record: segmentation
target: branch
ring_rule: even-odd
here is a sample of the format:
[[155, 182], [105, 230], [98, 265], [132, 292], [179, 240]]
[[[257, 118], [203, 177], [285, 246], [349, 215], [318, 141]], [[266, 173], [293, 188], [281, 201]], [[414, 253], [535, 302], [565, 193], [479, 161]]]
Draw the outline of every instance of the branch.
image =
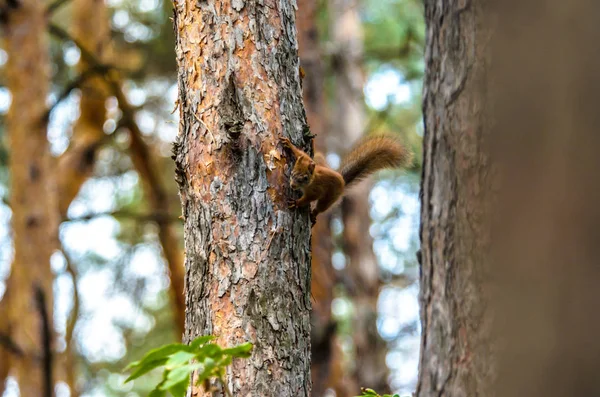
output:
[[51, 15], [71, 0], [56, 0], [48, 6], [46, 10], [46, 15], [49, 16]]
[[57, 106], [61, 102], [69, 96], [72, 91], [79, 87], [90, 78], [95, 75], [104, 75], [110, 71], [112, 67], [108, 65], [96, 64], [98, 65], [93, 65], [83, 72], [67, 85], [59, 95], [52, 105], [48, 109], [43, 119], [43, 122], [47, 122], [52, 112]]
[[72, 36], [65, 30], [56, 24], [54, 23], [48, 23], [48, 29], [50, 34], [64, 41], [71, 41], [79, 50], [84, 61], [91, 65], [91, 67], [102, 68], [106, 69], [107, 73], [111, 71], [118, 71], [126, 73], [135, 73], [135, 70], [129, 70], [117, 67], [118, 66], [103, 63], [88, 49], [84, 46], [82, 42]]
[[75, 359], [74, 338], [74, 331], [79, 317], [80, 309], [80, 301], [77, 282], [79, 277], [74, 265], [68, 253], [61, 243], [61, 250], [66, 262], [66, 270], [70, 275], [72, 279], [73, 289], [73, 307], [67, 320], [65, 335], [65, 340], [67, 344], [64, 354], [65, 365], [67, 369], [66, 376], [66, 381], [72, 396], [78, 396], [81, 394], [78, 389], [76, 384], [75, 367], [74, 363]]
[[158, 213], [143, 214], [126, 211], [114, 211], [112, 212], [103, 212], [86, 214], [78, 217], [73, 217], [64, 219], [63, 222], [86, 222], [102, 216], [110, 216], [116, 218], [126, 218], [141, 221], [161, 223], [174, 222], [178, 222], [182, 220], [178, 217], [167, 213], [156, 212]]
[[46, 297], [42, 288], [38, 285], [34, 286], [35, 300], [37, 304], [41, 322], [40, 330], [42, 349], [43, 350], [41, 359], [43, 367], [42, 380], [44, 387], [44, 397], [53, 397], [52, 356], [51, 339], [52, 341], [50, 321], [46, 305]]
[[78, 275], [76, 270], [70, 257], [64, 247], [60, 247], [66, 262], [66, 270], [72, 278], [73, 290], [73, 307], [67, 321], [65, 336], [66, 343], [70, 346], [72, 342], [74, 330], [79, 316], [80, 306], [80, 302], [78, 290], [77, 285]]
[[4, 346], [8, 351], [16, 355], [17, 356], [21, 357], [25, 355], [25, 352], [12, 340], [10, 336], [4, 333], [0, 333], [0, 345]]
[[84, 60], [92, 65], [98, 65], [102, 63], [97, 60], [94, 54], [90, 51], [78, 40], [73, 37], [65, 30], [57, 25], [53, 23], [48, 24], [49, 33], [65, 41], [70, 41], [74, 43], [79, 49]]

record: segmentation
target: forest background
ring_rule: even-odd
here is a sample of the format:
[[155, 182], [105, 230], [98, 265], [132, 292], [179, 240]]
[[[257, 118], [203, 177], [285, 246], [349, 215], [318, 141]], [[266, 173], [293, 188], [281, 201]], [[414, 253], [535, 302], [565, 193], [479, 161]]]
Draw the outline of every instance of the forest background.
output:
[[[56, 174], [56, 227], [60, 243], [52, 250], [51, 269], [39, 272], [40, 281], [51, 293], [53, 327], [58, 336], [57, 396], [145, 396], [158, 380], [149, 376], [124, 385], [123, 367], [153, 347], [180, 340], [183, 324], [183, 237], [180, 202], [170, 150], [178, 128], [176, 68], [171, 2], [160, 0], [59, 0], [45, 4], [48, 24], [39, 23], [44, 43], [3, 43], [0, 49], [0, 179], [0, 318], [0, 334], [5, 337], [0, 348], [0, 395], [17, 396], [17, 382], [4, 371], [9, 360], [21, 360], [9, 349], [20, 329], [26, 329], [37, 313], [20, 311], [17, 302], [30, 298], [31, 292], [19, 284], [21, 279], [11, 271], [15, 250], [11, 225], [14, 197], [18, 197], [22, 174], [10, 171], [10, 161], [20, 157], [21, 143], [7, 138], [7, 126], [24, 119], [23, 132], [39, 130], [45, 116], [49, 122], [39, 136], [47, 139], [50, 156], [42, 169]], [[330, 389], [343, 396], [362, 385], [382, 391], [413, 392], [416, 383], [420, 337], [417, 262], [422, 123], [421, 90], [424, 67], [424, 9], [418, 0], [299, 0], [297, 19], [305, 103], [312, 131], [316, 133], [331, 165], [337, 165], [346, 143], [364, 134], [398, 133], [417, 155], [413, 168], [407, 171], [383, 173], [358, 189], [316, 229], [317, 237], [331, 226], [332, 243], [313, 264], [313, 346], [329, 346], [326, 357], [313, 355], [313, 373], [327, 373], [325, 379], [313, 379], [315, 395], [328, 395]], [[9, 62], [12, 50], [39, 57], [41, 68], [45, 57], [35, 45], [47, 45], [49, 74], [49, 89], [41, 103], [36, 91], [22, 92], [14, 73], [21, 72], [24, 79], [43, 79], [44, 73], [20, 70]], [[7, 114], [16, 96], [24, 104], [15, 115]], [[48, 113], [34, 113], [45, 106]], [[31, 197], [39, 202], [47, 196]]]

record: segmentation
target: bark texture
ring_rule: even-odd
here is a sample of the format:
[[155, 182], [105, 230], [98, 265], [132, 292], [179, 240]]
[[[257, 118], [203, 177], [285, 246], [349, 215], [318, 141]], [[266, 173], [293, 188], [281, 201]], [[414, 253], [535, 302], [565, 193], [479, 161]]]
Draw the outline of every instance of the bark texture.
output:
[[[387, 346], [377, 331], [377, 304], [380, 286], [379, 267], [373, 248], [373, 240], [369, 232], [371, 224], [369, 197], [371, 185], [368, 181], [349, 190], [342, 201], [343, 235], [343, 248], [347, 258], [347, 277], [350, 281], [349, 291], [354, 307], [353, 330], [353, 342], [356, 356], [355, 362], [353, 392], [358, 394], [358, 387], [369, 387], [384, 393], [389, 392], [388, 371], [385, 361]], [[364, 75], [362, 70], [363, 48], [363, 35], [359, 11], [359, 2], [354, 0], [333, 0], [330, 5], [333, 41], [336, 49], [336, 81], [334, 99], [336, 106], [334, 117], [339, 141], [347, 143], [337, 148], [339, 153], [343, 153], [350, 148], [351, 144], [362, 137], [366, 125], [363, 93]]]
[[[336, 279], [335, 271], [332, 265], [333, 245], [330, 222], [331, 214], [327, 213], [320, 216], [312, 230], [311, 242], [312, 254], [312, 267], [311, 290], [313, 301], [311, 316], [311, 368], [312, 392], [314, 397], [322, 397], [330, 388], [336, 391], [337, 396], [347, 396], [344, 385], [341, 350], [336, 338], [336, 325], [332, 317], [331, 307]], [[311, 133], [315, 135], [315, 151], [327, 155], [327, 133], [325, 128], [327, 117], [324, 98], [324, 72], [323, 57], [317, 23], [319, 5], [316, 0], [302, 0], [296, 15], [297, 21], [300, 63], [305, 73], [302, 83], [304, 104]]]
[[[10, 275], [7, 283], [8, 317], [2, 320], [9, 323], [11, 342], [20, 350], [20, 354], [13, 354], [11, 358], [12, 372], [18, 383], [21, 396], [49, 396], [49, 386], [51, 394], [53, 380], [48, 367], [53, 365], [47, 354], [52, 340], [44, 340], [44, 324], [52, 332], [52, 276], [49, 258], [57, 246], [57, 226], [58, 216], [56, 194], [51, 185], [53, 172], [46, 134], [45, 114], [49, 82], [49, 62], [47, 42], [45, 8], [44, 4], [36, 0], [24, 0], [17, 3], [15, 7], [6, 6], [5, 48], [9, 56], [5, 69], [7, 86], [12, 95], [12, 102], [6, 120], [10, 151], [9, 169], [11, 177], [11, 192], [12, 223], [15, 253]], [[42, 300], [45, 306], [43, 311], [38, 305]], [[43, 320], [42, 312], [47, 315], [47, 321]]]
[[[307, 210], [289, 211], [285, 202], [291, 195], [286, 175], [291, 167], [291, 158], [276, 141], [279, 134], [289, 136], [295, 144], [308, 149], [309, 143], [300, 89], [294, 2], [286, 0], [198, 2], [194, 0], [180, 0], [175, 3], [176, 54], [178, 65], [180, 120], [180, 133], [174, 149], [185, 225], [186, 269], [186, 342], [201, 334], [217, 334], [219, 344], [226, 345], [248, 341], [256, 344], [251, 358], [234, 362], [225, 379], [235, 396], [307, 396], [311, 395], [310, 368], [310, 228]], [[192, 393], [207, 394], [193, 387]]]
[[417, 397], [440, 396], [486, 396], [493, 395], [488, 388], [494, 361], [489, 338], [490, 326], [486, 313], [486, 300], [483, 294], [486, 267], [484, 256], [489, 233], [485, 226], [485, 195], [490, 167], [484, 141], [487, 124], [483, 112], [486, 100], [481, 82], [486, 70], [485, 45], [481, 33], [481, 4], [476, 2], [427, 0], [425, 4], [427, 29], [426, 34], [426, 70], [423, 94], [423, 104], [425, 128], [423, 174], [421, 188], [421, 262], [420, 293], [422, 334], [421, 353]]

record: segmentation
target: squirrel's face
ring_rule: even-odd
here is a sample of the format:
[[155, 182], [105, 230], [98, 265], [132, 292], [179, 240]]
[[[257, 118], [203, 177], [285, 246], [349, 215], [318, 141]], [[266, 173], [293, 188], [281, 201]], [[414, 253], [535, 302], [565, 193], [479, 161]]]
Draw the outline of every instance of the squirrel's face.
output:
[[290, 183], [290, 187], [295, 190], [302, 190], [312, 182], [314, 172], [315, 168], [315, 163], [312, 159], [301, 157], [295, 164], [291, 174]]

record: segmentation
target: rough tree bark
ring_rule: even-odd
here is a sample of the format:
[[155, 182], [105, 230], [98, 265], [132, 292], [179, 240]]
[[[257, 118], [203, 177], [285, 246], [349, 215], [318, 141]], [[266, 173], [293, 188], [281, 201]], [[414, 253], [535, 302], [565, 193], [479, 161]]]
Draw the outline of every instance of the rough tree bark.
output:
[[[344, 384], [341, 347], [336, 338], [336, 327], [332, 317], [331, 308], [336, 277], [335, 271], [332, 265], [333, 244], [331, 232], [331, 213], [325, 213], [320, 216], [312, 230], [311, 244], [312, 254], [312, 268], [311, 289], [313, 300], [313, 310], [311, 314], [311, 375], [313, 396], [322, 397], [330, 387], [340, 397], [350, 395]], [[305, 73], [302, 86], [304, 103], [311, 133], [315, 135], [315, 150], [325, 155], [327, 154], [326, 114], [324, 96], [324, 70], [323, 57], [317, 23], [319, 8], [317, 0], [305, 0], [299, 4], [297, 15], [299, 54], [301, 65]]]
[[485, 202], [489, 171], [489, 163], [484, 144], [486, 121], [483, 111], [486, 102], [481, 83], [486, 68], [484, 52], [485, 46], [481, 34], [481, 5], [477, 2], [463, 2], [426, 0], [425, 5], [427, 29], [426, 34], [426, 70], [423, 94], [423, 104], [425, 128], [423, 176], [421, 186], [421, 264], [420, 291], [422, 338], [417, 397], [440, 396], [492, 396], [488, 388], [491, 377], [493, 358], [489, 338], [490, 326], [484, 311], [486, 306], [482, 291], [485, 278], [484, 258], [488, 232], [483, 221]]
[[[377, 303], [381, 284], [377, 259], [373, 250], [373, 240], [369, 232], [371, 224], [369, 197], [371, 186], [370, 182], [365, 182], [349, 191], [342, 201], [342, 216], [344, 225], [343, 238], [343, 247], [348, 261], [346, 271], [350, 280], [349, 291], [354, 307], [353, 330], [353, 340], [356, 356], [354, 374], [355, 383], [354, 392], [359, 387], [370, 387], [383, 393], [389, 392], [388, 371], [385, 361], [388, 347], [377, 331]], [[362, 70], [363, 48], [363, 35], [359, 12], [359, 1], [335, 0], [330, 3], [332, 22], [332, 39], [336, 49], [335, 58], [336, 73], [335, 96], [334, 102], [336, 106], [334, 115], [336, 134], [341, 142], [353, 143], [362, 136], [366, 125], [363, 93], [364, 75]], [[342, 153], [350, 147], [341, 145], [338, 149], [338, 153]]]
[[[311, 395], [310, 366], [310, 228], [307, 210], [289, 211], [285, 202], [291, 195], [286, 175], [292, 160], [278, 143], [277, 136], [282, 134], [306, 149], [310, 147], [300, 89], [294, 3], [288, 0], [198, 2], [194, 0], [180, 0], [175, 3], [174, 23], [177, 37], [176, 52], [179, 68], [180, 133], [174, 147], [185, 225], [186, 271], [186, 342], [201, 334], [215, 334], [223, 346], [251, 340], [255, 347], [251, 358], [234, 362], [226, 377], [226, 381], [234, 396], [307, 396]], [[192, 389], [200, 395], [206, 395], [204, 391]]]
[[[10, 327], [10, 339], [20, 352], [14, 351], [11, 357], [12, 373], [18, 382], [21, 396], [51, 396], [54, 381], [48, 367], [53, 365], [48, 356], [51, 340], [44, 342], [43, 335], [44, 322], [50, 337], [53, 333], [52, 320], [52, 284], [53, 278], [50, 266], [50, 257], [57, 246], [57, 229], [58, 215], [56, 193], [51, 186], [53, 173], [46, 134], [45, 115], [47, 111], [46, 102], [49, 84], [49, 61], [46, 28], [45, 4], [36, 0], [24, 0], [15, 3], [11, 2], [4, 5], [5, 19], [5, 48], [8, 54], [8, 62], [5, 69], [7, 85], [12, 95], [12, 102], [6, 120], [10, 151], [9, 169], [11, 177], [11, 194], [12, 222], [15, 254], [7, 286], [8, 318], [3, 319]], [[45, 322], [39, 306], [40, 300], [36, 298], [36, 290], [41, 291], [47, 316]]]

